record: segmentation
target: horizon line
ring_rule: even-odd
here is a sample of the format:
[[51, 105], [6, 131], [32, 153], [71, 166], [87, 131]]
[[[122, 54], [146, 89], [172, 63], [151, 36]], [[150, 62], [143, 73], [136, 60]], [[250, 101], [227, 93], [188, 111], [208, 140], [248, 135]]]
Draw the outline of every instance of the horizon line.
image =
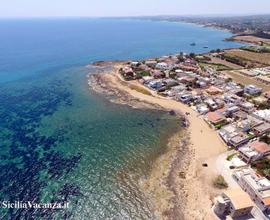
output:
[[45, 19], [52, 18], [50, 19], [56, 18], [60, 18], [58, 19], [65, 18], [139, 18], [146, 17], [144, 18], [151, 17], [214, 17], [237, 17], [256, 16], [270, 16], [270, 12], [268, 13], [230, 13], [232, 14], [225, 13], [221, 13], [197, 14], [185, 14], [179, 15], [175, 14], [167, 15], [169, 14], [151, 15], [121, 15], [101, 16], [81, 15], [71, 15], [63, 16], [65, 15], [47, 16], [0, 16], [0, 19]]

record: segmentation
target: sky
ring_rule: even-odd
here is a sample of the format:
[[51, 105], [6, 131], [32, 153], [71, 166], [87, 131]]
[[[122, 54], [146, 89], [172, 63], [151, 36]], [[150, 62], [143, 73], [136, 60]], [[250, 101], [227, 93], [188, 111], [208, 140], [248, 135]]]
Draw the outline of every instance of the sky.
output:
[[59, 17], [75, 16], [90, 17], [125, 16], [159, 15], [233, 15], [238, 14], [242, 15], [249, 14], [270, 14], [270, 0], [132, 0], [134, 1], [128, 0], [0, 0], [0, 17]]

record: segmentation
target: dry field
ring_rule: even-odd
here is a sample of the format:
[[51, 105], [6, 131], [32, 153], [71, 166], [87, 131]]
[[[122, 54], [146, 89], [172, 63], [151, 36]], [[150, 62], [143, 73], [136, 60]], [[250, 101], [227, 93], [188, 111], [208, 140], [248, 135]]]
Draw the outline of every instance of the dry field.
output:
[[236, 36], [231, 39], [234, 39], [235, 41], [244, 42], [253, 43], [257, 44], [261, 42], [263, 42], [267, 44], [270, 44], [270, 39], [266, 39], [253, 36]]
[[254, 78], [243, 75], [237, 71], [223, 71], [223, 73], [224, 73], [233, 79], [235, 82], [240, 83], [244, 85], [247, 85], [252, 84], [257, 86], [263, 89], [264, 92], [270, 91], [270, 86], [263, 83], [259, 81]]
[[247, 60], [253, 63], [255, 63], [259, 66], [261, 65], [259, 64], [266, 65], [270, 65], [270, 53], [257, 53], [244, 50], [237, 49], [234, 49], [226, 51], [226, 54], [240, 58], [244, 60]]

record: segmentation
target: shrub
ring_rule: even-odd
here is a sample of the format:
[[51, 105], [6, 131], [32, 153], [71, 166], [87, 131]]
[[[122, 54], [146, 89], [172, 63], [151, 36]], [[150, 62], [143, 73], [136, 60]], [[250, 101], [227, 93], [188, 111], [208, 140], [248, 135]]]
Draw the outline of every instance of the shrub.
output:
[[227, 156], [226, 160], [229, 161], [231, 161], [236, 154], [237, 156], [237, 153], [233, 153], [233, 154]]
[[228, 188], [228, 184], [227, 183], [222, 175], [218, 175], [213, 181], [214, 188], [215, 187], [219, 189], [224, 189]]

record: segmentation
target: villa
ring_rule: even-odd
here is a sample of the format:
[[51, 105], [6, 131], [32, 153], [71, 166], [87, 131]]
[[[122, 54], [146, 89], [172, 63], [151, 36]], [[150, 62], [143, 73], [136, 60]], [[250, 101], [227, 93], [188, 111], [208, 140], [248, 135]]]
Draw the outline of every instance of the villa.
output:
[[245, 146], [242, 147], [238, 149], [240, 153], [240, 157], [246, 162], [249, 163], [254, 161], [259, 160], [265, 157], [266, 156], [270, 155], [270, 146], [263, 142], [256, 141], [249, 143]]
[[264, 177], [261, 177], [256, 174], [253, 170], [249, 169], [245, 169], [241, 170], [237, 170], [233, 173], [233, 177], [238, 183], [244, 191], [248, 193], [250, 197], [255, 203], [259, 208], [261, 210], [264, 212], [269, 212], [270, 210], [270, 181]]
[[262, 89], [257, 87], [253, 85], [248, 85], [244, 87], [244, 93], [254, 96], [252, 95], [258, 95], [262, 93]]
[[224, 192], [219, 196], [215, 198], [215, 202], [213, 210], [219, 216], [225, 216], [230, 215], [232, 219], [233, 218], [241, 217], [250, 215], [251, 211], [253, 208], [254, 204], [252, 200], [250, 199], [249, 195], [240, 189], [236, 189], [232, 190], [229, 190]]

